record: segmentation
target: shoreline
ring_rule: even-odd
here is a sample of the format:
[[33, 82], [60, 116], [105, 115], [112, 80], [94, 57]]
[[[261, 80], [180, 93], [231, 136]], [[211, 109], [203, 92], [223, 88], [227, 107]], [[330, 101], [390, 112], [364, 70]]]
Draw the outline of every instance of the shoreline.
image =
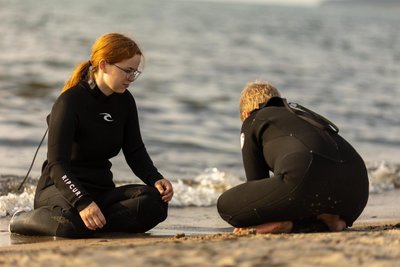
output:
[[52, 242], [3, 247], [0, 251], [0, 262], [3, 267], [20, 266], [104, 266], [108, 265], [125, 267], [132, 266], [265, 266], [356, 266], [393, 267], [398, 266], [400, 259], [400, 225], [364, 226], [357, 225], [349, 230], [337, 233], [284, 234], [268, 235], [256, 235], [250, 234], [238, 236], [231, 233], [225, 233], [189, 236], [179, 235], [166, 237], [137, 235], [131, 236], [94, 239], [65, 240]]
[[378, 267], [397, 266], [400, 261], [400, 199], [400, 189], [378, 194], [372, 194], [363, 213], [353, 226], [342, 232], [328, 233], [277, 234], [257, 235], [250, 233], [242, 235], [231, 234], [232, 228], [220, 219], [215, 207], [193, 208], [171, 208], [168, 219], [146, 234], [106, 234], [92, 239], [65, 239], [49, 237], [26, 237], [8, 234], [6, 227], [10, 218], [0, 218], [0, 264], [5, 267], [18, 266], [103, 266], [110, 264], [124, 267], [129, 266], [374, 266]]

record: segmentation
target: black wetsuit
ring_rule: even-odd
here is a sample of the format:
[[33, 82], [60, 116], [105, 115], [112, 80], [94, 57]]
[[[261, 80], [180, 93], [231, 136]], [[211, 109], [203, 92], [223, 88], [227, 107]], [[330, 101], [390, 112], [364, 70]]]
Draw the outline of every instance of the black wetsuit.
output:
[[[12, 233], [48, 235], [71, 237], [81, 237], [90, 236], [93, 232], [85, 227], [78, 213], [94, 201], [99, 206], [105, 216], [107, 223], [101, 231], [145, 232], [164, 220], [167, 215], [167, 205], [163, 202], [159, 193], [153, 186], [156, 181], [163, 178], [153, 164], [142, 141], [135, 100], [128, 90], [121, 94], [116, 93], [106, 96], [96, 87], [92, 90], [87, 83], [82, 81], [76, 86], [68, 90], [59, 96], [54, 105], [48, 120], [49, 126], [48, 149], [47, 160], [43, 163], [42, 174], [37, 186], [34, 203], [35, 211], [16, 217], [11, 226]], [[116, 188], [114, 182], [109, 159], [120, 153], [121, 147], [128, 164], [132, 170], [146, 185], [127, 185]]]
[[[263, 107], [252, 112], [242, 125], [242, 153], [247, 182], [237, 186], [223, 193], [218, 200], [218, 210], [222, 218], [235, 227], [246, 227], [258, 225], [269, 222], [286, 221], [303, 222], [316, 220], [316, 216], [323, 213], [338, 214], [350, 227], [363, 210], [367, 202], [369, 191], [367, 170], [362, 159], [352, 146], [341, 137], [329, 123], [320, 123], [321, 117], [304, 112], [308, 116], [303, 117], [295, 112], [286, 103], [284, 99], [273, 97]], [[275, 176], [269, 177], [270, 170]]]

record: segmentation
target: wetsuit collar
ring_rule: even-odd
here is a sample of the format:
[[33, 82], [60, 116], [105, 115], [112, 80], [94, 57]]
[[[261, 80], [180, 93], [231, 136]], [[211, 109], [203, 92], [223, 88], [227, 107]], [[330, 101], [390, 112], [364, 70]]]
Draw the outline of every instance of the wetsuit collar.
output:
[[87, 82], [82, 82], [85, 88], [96, 98], [101, 100], [105, 100], [111, 98], [109, 97], [113, 95], [112, 93], [110, 96], [106, 96], [100, 89], [96, 84], [92, 90]]
[[282, 98], [280, 97], [272, 97], [267, 101], [268, 102], [262, 103], [259, 105], [259, 109], [266, 108], [264, 107], [271, 106], [284, 106], [284, 103]]
[[284, 106], [284, 103], [282, 98], [278, 97], [272, 97], [266, 102], [259, 104], [259, 108], [254, 110], [249, 113], [252, 114], [266, 107], [271, 106]]

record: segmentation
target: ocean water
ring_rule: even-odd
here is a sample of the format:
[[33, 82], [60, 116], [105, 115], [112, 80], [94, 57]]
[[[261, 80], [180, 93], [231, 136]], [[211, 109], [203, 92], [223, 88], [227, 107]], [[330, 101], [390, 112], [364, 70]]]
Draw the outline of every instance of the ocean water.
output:
[[[304, 105], [331, 119], [340, 128], [340, 132], [361, 154], [368, 166], [372, 193], [382, 193], [400, 186], [400, 33], [398, 29], [400, 8], [379, 6], [274, 5], [241, 1], [114, 0], [112, 4], [106, 0], [68, 1], [44, 0], [40, 2], [29, 0], [0, 0], [0, 216], [8, 216], [18, 209], [31, 209], [35, 184], [40, 173], [40, 167], [46, 156], [46, 141], [42, 145], [22, 194], [15, 191], [28, 169], [46, 127], [45, 119], [62, 86], [76, 64], [89, 58], [91, 45], [98, 36], [107, 32], [122, 32], [136, 39], [145, 54], [146, 64], [144, 73], [130, 88], [137, 101], [143, 139], [152, 158], [159, 170], [174, 183], [176, 193], [172, 205], [177, 206], [213, 206], [220, 193], [244, 180], [239, 141], [240, 125], [238, 106], [239, 93], [248, 81], [267, 80], [280, 89], [284, 97]], [[119, 184], [140, 181], [131, 173], [121, 155], [112, 160], [115, 179]]]

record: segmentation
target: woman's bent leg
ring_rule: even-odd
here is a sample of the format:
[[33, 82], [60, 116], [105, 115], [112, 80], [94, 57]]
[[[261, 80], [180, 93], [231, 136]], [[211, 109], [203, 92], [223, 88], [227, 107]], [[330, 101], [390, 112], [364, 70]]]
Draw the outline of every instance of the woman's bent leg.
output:
[[101, 197], [97, 202], [101, 208], [106, 218], [106, 226], [100, 231], [113, 232], [121, 232], [142, 233], [151, 229], [161, 222], [165, 220], [167, 216], [168, 204], [162, 201], [160, 194], [155, 188], [144, 185], [125, 185], [111, 190]]
[[247, 182], [230, 189], [222, 194], [218, 200], [217, 206], [220, 216], [231, 225], [238, 228], [245, 227], [249, 227], [264, 224], [270, 222], [281, 222], [290, 221], [294, 218], [302, 215], [296, 208], [297, 204], [292, 194], [295, 185], [287, 185], [281, 176], [276, 176], [260, 180]]
[[[151, 229], [161, 222], [165, 220], [167, 216], [168, 204], [162, 201], [160, 194], [155, 188], [143, 185], [127, 185], [110, 190], [105, 193], [100, 193], [95, 197], [95, 201], [100, 207], [107, 220], [105, 227], [98, 231], [143, 233]], [[28, 212], [22, 212], [15, 215], [10, 222], [10, 232], [25, 235], [38, 235], [55, 236], [73, 238], [83, 238], [92, 236], [96, 231], [92, 231], [87, 228], [80, 217], [78, 211], [70, 206], [59, 194], [57, 189], [50, 187], [36, 194], [35, 199], [35, 210]]]
[[11, 219], [9, 228], [11, 233], [14, 233], [26, 235], [35, 235], [54, 236], [72, 238], [83, 238], [92, 236], [94, 232], [86, 228], [77, 210], [69, 205], [69, 204], [61, 195], [54, 185], [53, 185], [35, 193], [34, 210], [27, 212], [19, 212]]
[[26, 235], [53, 236], [72, 238], [83, 238], [92, 236], [93, 232], [86, 228], [77, 212], [64, 210], [58, 206], [52, 207], [48, 206], [44, 206], [28, 212], [17, 212], [11, 219], [9, 228], [11, 233]]

